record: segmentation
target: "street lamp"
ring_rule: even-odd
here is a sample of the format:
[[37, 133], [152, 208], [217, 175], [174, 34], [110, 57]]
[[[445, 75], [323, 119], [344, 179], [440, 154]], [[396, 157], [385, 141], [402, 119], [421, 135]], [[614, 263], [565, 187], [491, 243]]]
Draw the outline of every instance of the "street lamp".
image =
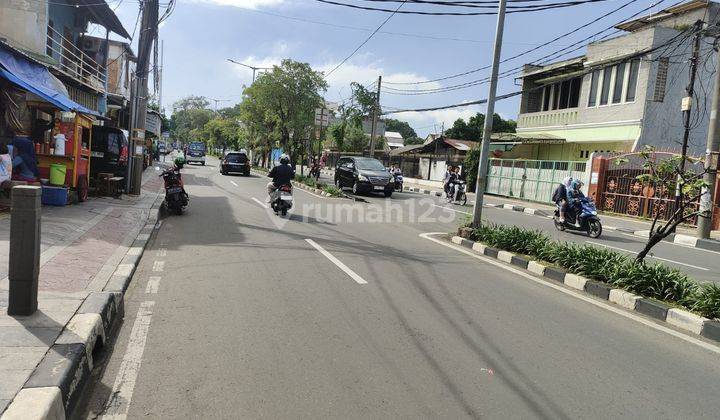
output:
[[230, 62], [252, 69], [253, 73], [252, 79], [253, 83], [255, 80], [256, 71], [259, 70], [268, 70], [272, 68], [266, 67], [257, 67], [249, 65], [236, 61], [232, 59], [226, 59]]

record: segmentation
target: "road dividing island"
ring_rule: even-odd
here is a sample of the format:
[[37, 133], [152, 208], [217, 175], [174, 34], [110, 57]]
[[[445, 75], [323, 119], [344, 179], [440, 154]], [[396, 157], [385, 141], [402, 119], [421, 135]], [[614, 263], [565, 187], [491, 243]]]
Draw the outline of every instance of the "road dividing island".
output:
[[498, 249], [458, 236], [450, 236], [441, 232], [420, 233], [420, 237], [456, 250], [534, 281], [576, 297], [624, 316], [656, 329], [720, 354], [720, 321], [712, 320], [649, 298], [637, 296], [623, 289], [614, 289], [610, 285], [592, 280], [576, 274], [569, 273], [561, 268], [551, 267], [541, 262], [532, 260], [525, 256]]

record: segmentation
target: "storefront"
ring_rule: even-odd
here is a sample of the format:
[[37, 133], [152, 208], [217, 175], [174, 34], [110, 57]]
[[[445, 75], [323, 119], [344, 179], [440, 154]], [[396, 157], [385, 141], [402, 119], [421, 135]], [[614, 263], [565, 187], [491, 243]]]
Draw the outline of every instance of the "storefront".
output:
[[90, 152], [92, 141], [92, 125], [98, 114], [69, 99], [61, 83], [46, 68], [4, 44], [0, 44], [0, 107], [2, 114], [0, 120], [0, 143], [11, 147], [13, 160], [21, 155], [22, 165], [13, 166], [12, 178], [21, 182], [42, 184], [44, 200], [52, 194], [55, 198], [51, 204], [61, 205], [71, 201], [84, 201], [88, 195], [88, 179], [90, 167]]

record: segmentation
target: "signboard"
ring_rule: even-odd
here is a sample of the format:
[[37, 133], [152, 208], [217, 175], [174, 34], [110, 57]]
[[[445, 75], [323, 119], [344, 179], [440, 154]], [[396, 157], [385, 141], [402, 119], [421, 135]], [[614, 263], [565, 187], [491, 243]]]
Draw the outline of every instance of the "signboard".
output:
[[322, 127], [327, 127], [329, 124], [329, 120], [330, 114], [328, 109], [322, 108], [317, 108], [315, 111], [315, 125]]
[[162, 133], [162, 138], [167, 139], [170, 137], [170, 133], [169, 131], [165, 131], [163, 132]]
[[159, 115], [153, 112], [146, 112], [145, 130], [152, 133], [157, 137], [161, 137], [161, 119]]

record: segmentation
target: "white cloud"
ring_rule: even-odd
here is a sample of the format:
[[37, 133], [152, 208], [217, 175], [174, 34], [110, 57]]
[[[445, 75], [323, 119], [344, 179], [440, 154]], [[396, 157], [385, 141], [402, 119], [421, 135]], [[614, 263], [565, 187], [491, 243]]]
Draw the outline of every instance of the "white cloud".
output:
[[254, 9], [265, 6], [275, 6], [281, 4], [286, 0], [189, 0], [195, 3], [205, 3], [217, 5], [222, 6], [231, 6], [243, 8], [249, 8]]

